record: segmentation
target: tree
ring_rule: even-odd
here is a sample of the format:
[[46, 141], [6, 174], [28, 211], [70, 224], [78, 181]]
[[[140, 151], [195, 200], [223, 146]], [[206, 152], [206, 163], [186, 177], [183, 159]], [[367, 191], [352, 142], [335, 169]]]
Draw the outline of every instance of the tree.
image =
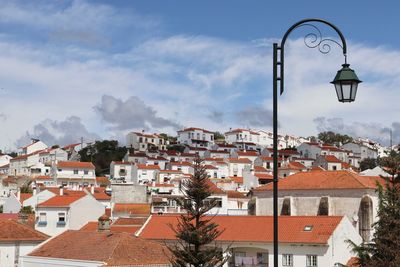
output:
[[184, 197], [184, 201], [178, 201], [179, 205], [187, 211], [179, 217], [178, 225], [176, 227], [170, 226], [175, 233], [178, 241], [175, 245], [168, 246], [174, 257], [171, 260], [173, 266], [178, 267], [185, 267], [189, 266], [198, 267], [208, 267], [221, 266], [226, 262], [228, 258], [224, 256], [224, 252], [214, 244], [212, 245], [213, 241], [223, 232], [218, 229], [218, 225], [212, 221], [212, 216], [206, 216], [206, 213], [218, 205], [216, 199], [209, 198], [212, 194], [210, 189], [209, 182], [205, 169], [202, 165], [202, 161], [197, 157], [194, 166], [194, 173], [193, 177], [182, 182], [182, 190]]
[[78, 152], [80, 156], [82, 162], [91, 162], [95, 165], [96, 171], [96, 176], [104, 176], [105, 174], [109, 174], [109, 169], [111, 161], [121, 161], [127, 152], [127, 147], [118, 147], [118, 141], [114, 140], [106, 140], [102, 141], [97, 141], [93, 144], [89, 145]]
[[377, 165], [377, 160], [373, 158], [366, 158], [360, 162], [360, 170], [363, 171], [367, 169], [372, 169], [376, 167]]
[[347, 135], [344, 135], [332, 132], [333, 131], [326, 131], [318, 134], [318, 139], [322, 141], [322, 142], [326, 144], [339, 146], [343, 144], [348, 143], [353, 141], [353, 138]]
[[395, 267], [400, 266], [400, 254], [397, 252], [400, 245], [400, 197], [400, 154], [392, 153], [390, 157], [381, 159], [380, 163], [391, 176], [386, 183], [385, 188], [381, 185], [378, 186], [379, 205], [377, 214], [379, 218], [377, 222], [374, 225], [375, 234], [374, 232], [371, 260], [366, 265], [366, 267], [380, 266], [391, 267]]
[[21, 207], [20, 213], [27, 214], [33, 214], [35, 213], [32, 206], [23, 206], [25, 207]]
[[214, 132], [214, 140], [221, 140], [221, 141], [225, 140], [225, 136], [221, 133], [217, 131], [218, 132]]
[[33, 181], [30, 181], [24, 184], [20, 187], [20, 192], [23, 193], [33, 193], [33, 191], [31, 187], [30, 186], [32, 182]]

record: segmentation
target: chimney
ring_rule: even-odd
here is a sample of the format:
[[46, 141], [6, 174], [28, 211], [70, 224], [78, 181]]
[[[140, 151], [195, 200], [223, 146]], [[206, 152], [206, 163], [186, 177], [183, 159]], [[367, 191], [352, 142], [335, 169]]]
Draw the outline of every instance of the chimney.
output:
[[90, 191], [92, 195], [93, 195], [95, 191], [95, 187], [93, 186], [91, 186]]
[[62, 196], [64, 195], [64, 192], [63, 187], [60, 187], [60, 190], [59, 195]]
[[99, 216], [98, 223], [98, 230], [99, 232], [104, 231], [109, 231], [110, 229], [110, 220], [109, 216], [108, 216], [105, 214], [100, 217]]

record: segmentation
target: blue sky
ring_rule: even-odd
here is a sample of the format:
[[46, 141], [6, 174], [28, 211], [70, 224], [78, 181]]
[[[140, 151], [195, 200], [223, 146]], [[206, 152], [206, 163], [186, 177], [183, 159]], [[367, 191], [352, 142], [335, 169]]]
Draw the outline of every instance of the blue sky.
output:
[[[286, 92], [280, 99], [280, 118], [281, 132], [305, 136], [324, 130], [332, 130], [357, 136], [365, 136], [384, 142], [388, 141], [388, 129], [393, 128], [396, 142], [400, 142], [399, 104], [400, 68], [400, 36], [396, 34], [400, 19], [397, 14], [400, 5], [394, 1], [386, 1], [385, 5], [372, 1], [304, 1], [151, 1], [147, 0], [123, 1], [58, 0], [54, 1], [0, 1], [0, 149], [12, 149], [27, 142], [32, 137], [40, 138], [49, 144], [77, 142], [81, 136], [86, 140], [113, 138], [123, 141], [127, 131], [144, 129], [151, 132], [167, 132], [173, 135], [180, 127], [197, 126], [213, 130], [225, 131], [232, 127], [242, 127], [267, 130], [271, 128], [271, 47], [293, 23], [303, 18], [318, 17], [329, 20], [341, 29], [349, 45], [349, 61], [362, 81], [356, 103], [344, 105], [337, 102], [333, 87], [329, 84], [343, 60], [338, 47], [332, 46], [332, 52], [326, 56], [305, 47], [301, 38], [307, 33], [305, 29], [294, 32], [286, 47]], [[328, 37], [336, 37], [331, 30], [321, 27]]]

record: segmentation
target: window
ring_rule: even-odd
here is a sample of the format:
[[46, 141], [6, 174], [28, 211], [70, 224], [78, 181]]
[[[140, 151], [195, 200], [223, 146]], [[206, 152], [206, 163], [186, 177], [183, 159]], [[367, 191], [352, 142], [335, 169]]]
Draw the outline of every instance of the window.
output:
[[88, 174], [88, 170], [84, 170], [84, 174], [87, 175]]
[[39, 215], [38, 226], [46, 226], [47, 224], [47, 220], [46, 213], [40, 213]]
[[317, 265], [317, 255], [306, 255], [306, 266], [309, 267], [316, 267]]
[[73, 170], [74, 175], [75, 174], [78, 174], [78, 170]]
[[65, 214], [63, 211], [62, 213], [58, 213], [58, 217], [57, 226], [61, 226], [61, 227], [65, 226], [66, 222]]
[[282, 254], [282, 266], [293, 266], [293, 254]]
[[268, 253], [262, 253], [258, 252], [257, 255], [257, 261], [259, 265], [263, 266], [267, 266], [268, 264]]
[[59, 168], [58, 171], [59, 172], [61, 172], [63, 170]]
[[337, 170], [337, 166], [333, 165], [335, 166], [332, 166], [332, 168], [334, 171]]

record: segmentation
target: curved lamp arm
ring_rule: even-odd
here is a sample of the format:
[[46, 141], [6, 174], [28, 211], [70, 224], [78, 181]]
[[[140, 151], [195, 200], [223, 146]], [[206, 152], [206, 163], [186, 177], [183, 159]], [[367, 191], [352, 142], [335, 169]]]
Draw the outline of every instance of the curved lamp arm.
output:
[[[280, 65], [280, 74], [278, 78], [280, 85], [280, 94], [282, 94], [284, 90], [284, 47], [287, 39], [290, 34], [294, 30], [299, 27], [306, 26], [312, 27], [316, 30], [318, 34], [312, 33], [307, 34], [304, 41], [306, 46], [310, 48], [318, 48], [320, 52], [325, 54], [330, 52], [330, 45], [324, 42], [329, 41], [335, 43], [342, 48], [343, 53], [345, 60], [345, 64], [347, 64], [347, 45], [344, 36], [340, 30], [333, 24], [327, 21], [321, 19], [311, 18], [302, 20], [292, 25], [286, 32], [283, 37], [279, 46], [277, 44], [276, 49], [280, 52], [279, 59], [275, 64]], [[311, 23], [316, 22], [324, 24], [331, 28], [337, 33], [341, 40], [341, 44], [334, 40], [322, 37], [322, 34], [318, 27]], [[314, 44], [307, 44], [306, 39], [311, 37], [315, 40], [310, 41]]]

